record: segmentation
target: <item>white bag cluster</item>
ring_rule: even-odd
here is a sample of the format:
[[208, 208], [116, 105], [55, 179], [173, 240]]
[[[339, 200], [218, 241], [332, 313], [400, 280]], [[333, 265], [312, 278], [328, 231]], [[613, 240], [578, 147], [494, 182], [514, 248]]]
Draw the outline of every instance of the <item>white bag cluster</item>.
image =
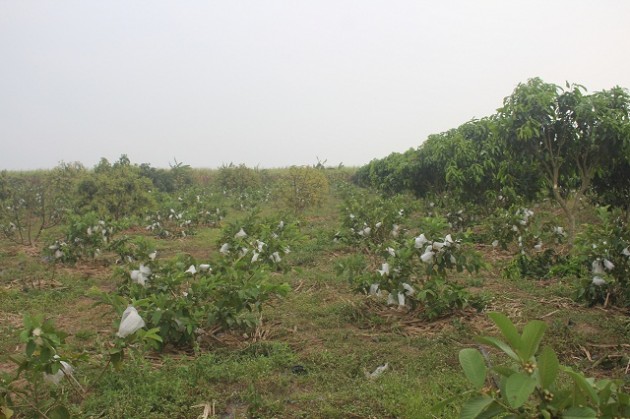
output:
[[[415, 242], [414, 247], [418, 249], [422, 248], [426, 244], [427, 244], [422, 255], [421, 256], [421, 260], [425, 263], [431, 263], [435, 260], [435, 256], [446, 249], [457, 243], [452, 238], [451, 234], [446, 235], [443, 242], [434, 241], [432, 242], [428, 240], [424, 234], [422, 234], [415, 238]], [[454, 262], [453, 257], [450, 261]]]
[[612, 262], [607, 259], [597, 258], [592, 263], [591, 268], [591, 272], [593, 275], [592, 284], [596, 286], [602, 286], [608, 283], [602, 276], [605, 275], [606, 271], [611, 271], [615, 266]]
[[150, 276], [152, 272], [150, 267], [140, 264], [139, 269], [131, 271], [130, 275], [132, 282], [137, 283], [143, 286], [146, 286], [146, 282], [148, 281]]

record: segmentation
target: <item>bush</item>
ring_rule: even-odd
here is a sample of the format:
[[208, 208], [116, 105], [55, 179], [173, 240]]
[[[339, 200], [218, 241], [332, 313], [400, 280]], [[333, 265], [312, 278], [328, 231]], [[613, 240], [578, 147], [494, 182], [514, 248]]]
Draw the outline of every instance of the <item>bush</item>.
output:
[[321, 206], [327, 198], [329, 191], [329, 185], [327, 177], [322, 170], [315, 169], [311, 167], [298, 167], [294, 166], [289, 169], [289, 173], [285, 176], [281, 192], [288, 206], [293, 209], [295, 213], [300, 213], [308, 208]]
[[11, 418], [15, 410], [26, 417], [70, 418], [71, 416], [66, 406], [66, 388], [74, 389], [78, 393], [83, 390], [73, 375], [74, 368], [70, 363], [79, 360], [75, 357], [72, 361], [61, 354], [65, 341], [66, 333], [56, 329], [52, 321], [41, 316], [24, 316], [24, 328], [20, 334], [20, 339], [24, 346], [24, 354], [8, 357], [19, 366], [16, 375], [12, 377], [7, 374], [0, 378], [0, 419]]
[[[170, 344], [178, 346], [196, 347], [200, 338], [216, 329], [251, 328], [257, 324], [263, 303], [273, 295], [286, 295], [289, 289], [287, 284], [274, 284], [268, 281], [266, 273], [260, 269], [243, 270], [240, 265], [232, 265], [226, 261], [213, 265], [199, 263], [187, 255], [180, 255], [176, 259], [168, 261], [149, 260], [130, 272], [120, 269], [118, 274], [125, 279], [119, 290], [119, 294], [143, 312], [147, 327], [158, 329], [163, 344]], [[113, 305], [117, 303], [110, 298], [104, 300]]]
[[74, 263], [79, 260], [88, 259], [94, 259], [104, 251], [113, 235], [118, 229], [117, 224], [100, 219], [98, 215], [94, 212], [89, 212], [83, 215], [70, 215], [64, 239], [59, 239], [44, 249], [44, 253], [52, 260], [64, 263]]
[[581, 278], [578, 287], [578, 298], [585, 300], [590, 304], [597, 304], [608, 303], [623, 306], [630, 306], [630, 232], [624, 218], [620, 216], [619, 211], [610, 212], [606, 206], [598, 208], [599, 224], [588, 224], [583, 231], [577, 235], [573, 251], [574, 257], [580, 262], [584, 269], [590, 271], [590, 275]]
[[287, 257], [304, 239], [300, 233], [297, 222], [292, 221], [290, 217], [260, 218], [255, 210], [244, 219], [236, 221], [226, 226], [218, 243], [222, 255], [224, 259], [244, 270], [255, 270], [259, 267], [269, 267], [275, 270], [281, 270], [285, 271], [289, 269]]
[[445, 315], [453, 311], [471, 305], [479, 309], [483, 304], [482, 300], [473, 297], [461, 286], [447, 279], [448, 274], [453, 271], [461, 271], [477, 272], [483, 265], [479, 255], [452, 238], [450, 234], [440, 240], [430, 241], [422, 234], [418, 237], [398, 242], [389, 242], [389, 246], [381, 251], [385, 261], [378, 270], [368, 266], [362, 256], [353, 256], [342, 260], [336, 264], [337, 273], [346, 277], [357, 290], [378, 297], [387, 296], [387, 304], [402, 307], [409, 306], [414, 307], [419, 306], [423, 308], [422, 316], [430, 320]]
[[140, 167], [131, 164], [128, 158], [124, 155], [112, 165], [104, 157], [100, 162], [78, 185], [78, 207], [84, 211], [93, 211], [106, 218], [120, 219], [124, 217], [143, 214], [155, 204], [151, 191], [154, 186], [150, 179], [142, 176]]
[[405, 225], [411, 212], [415, 210], [416, 205], [415, 201], [411, 201], [407, 196], [399, 195], [388, 198], [383, 198], [378, 194], [363, 190], [352, 190], [347, 193], [341, 209], [342, 227], [336, 238], [346, 243], [354, 245], [364, 249], [377, 249], [384, 243], [390, 240], [404, 237]]
[[[581, 373], [560, 364], [554, 350], [548, 346], [539, 351], [539, 347], [546, 329], [546, 324], [538, 320], [530, 321], [524, 328], [521, 335], [507, 317], [500, 313], [489, 313], [489, 316], [498, 327], [504, 340], [493, 337], [480, 337], [476, 339], [481, 343], [498, 350], [510, 358], [512, 364], [506, 367], [502, 362], [491, 368], [486, 367], [486, 355], [473, 348], [462, 349], [459, 354], [459, 360], [466, 377], [475, 388], [463, 394], [472, 396], [462, 407], [459, 418], [466, 419], [503, 417], [522, 418], [573, 418], [626, 417], [630, 416], [630, 396], [623, 391], [623, 382], [615, 380], [587, 378]], [[558, 378], [561, 372], [567, 379]]]
[[224, 193], [232, 194], [235, 193], [241, 193], [251, 189], [259, 189], [262, 185], [262, 181], [260, 173], [258, 170], [250, 168], [243, 164], [237, 166], [231, 163], [228, 166], [224, 165], [219, 169], [218, 178], [219, 185]]

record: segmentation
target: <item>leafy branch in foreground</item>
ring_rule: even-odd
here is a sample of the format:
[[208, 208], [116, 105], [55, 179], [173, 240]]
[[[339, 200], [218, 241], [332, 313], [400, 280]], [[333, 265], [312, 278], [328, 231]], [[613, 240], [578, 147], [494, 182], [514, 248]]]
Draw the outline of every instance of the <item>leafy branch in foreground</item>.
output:
[[[508, 366], [499, 365], [491, 366], [488, 358], [475, 348], [467, 348], [460, 351], [459, 360], [465, 375], [474, 388], [465, 394], [471, 396], [463, 405], [460, 414], [461, 419], [474, 419], [499, 417], [520, 418], [613, 418], [630, 416], [630, 396], [623, 391], [622, 383], [618, 380], [588, 378], [582, 373], [560, 364], [552, 347], [546, 346], [539, 352], [539, 347], [546, 329], [546, 324], [538, 320], [529, 321], [520, 334], [513, 323], [504, 315], [496, 312], [487, 314], [500, 330], [503, 340], [493, 337], [478, 337], [477, 342], [499, 350], [509, 357], [512, 364]], [[562, 380], [558, 379], [561, 373], [565, 375]]]
[[83, 393], [83, 388], [73, 375], [74, 369], [70, 362], [70, 358], [61, 355], [60, 350], [63, 349], [66, 334], [56, 328], [50, 319], [45, 319], [41, 316], [32, 316], [26, 315], [24, 319], [24, 328], [19, 337], [24, 346], [24, 353], [8, 357], [19, 367], [14, 377], [4, 373], [0, 380], [0, 419], [11, 418], [15, 412], [27, 414], [31, 417], [54, 418], [69, 418], [70, 414], [66, 406], [68, 397], [64, 394], [62, 382], [73, 388], [80, 397]]

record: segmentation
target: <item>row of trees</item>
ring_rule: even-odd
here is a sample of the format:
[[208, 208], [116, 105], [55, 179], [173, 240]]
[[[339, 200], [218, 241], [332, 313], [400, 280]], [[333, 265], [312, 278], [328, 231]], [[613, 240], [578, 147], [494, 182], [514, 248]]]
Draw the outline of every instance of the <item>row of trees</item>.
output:
[[60, 224], [69, 213], [82, 213], [93, 211], [106, 218], [120, 219], [124, 217], [143, 214], [155, 204], [154, 191], [167, 193], [192, 183], [190, 168], [177, 163], [169, 169], [156, 169], [147, 164], [132, 164], [125, 154], [112, 164], [104, 158], [90, 171], [79, 163], [63, 163], [50, 171], [32, 172], [0, 172], [0, 234], [19, 244], [32, 245], [38, 240], [43, 230]]
[[478, 120], [473, 120], [446, 132], [430, 136], [420, 147], [373, 161], [359, 169], [355, 179], [361, 185], [374, 187], [386, 193], [410, 191], [421, 197], [444, 198], [477, 205], [491, 210], [501, 203], [508, 204], [516, 199], [532, 200], [542, 192], [548, 193], [560, 206], [566, 215], [570, 232], [574, 232], [576, 205], [587, 195], [607, 204], [630, 210], [630, 96], [626, 90], [619, 87], [588, 94], [583, 86], [567, 84], [564, 88], [535, 78], [518, 85], [512, 94], [505, 98], [503, 105], [494, 115]]
[[[169, 211], [186, 204], [188, 210], [199, 205], [204, 195], [213, 196], [212, 201], [218, 201], [220, 197], [227, 199], [234, 208], [249, 209], [264, 202], [284, 202], [297, 214], [310, 207], [321, 205], [328, 194], [329, 182], [332, 173], [312, 167], [293, 167], [278, 173], [230, 164], [214, 172], [196, 171], [186, 165], [176, 162], [168, 169], [156, 169], [147, 164], [133, 164], [125, 154], [118, 159], [111, 164], [105, 157], [92, 169], [87, 169], [80, 163], [62, 164], [50, 171], [32, 172], [0, 172], [0, 235], [18, 244], [33, 245], [39, 240], [42, 231], [62, 223], [69, 214], [81, 215], [92, 212], [102, 219], [121, 220], [126, 218], [153, 216], [163, 210], [167, 211], [164, 216], [169, 217]], [[212, 214], [204, 210], [204, 218], [218, 215], [216, 203]], [[210, 180], [198, 179], [200, 173], [211, 176]]]

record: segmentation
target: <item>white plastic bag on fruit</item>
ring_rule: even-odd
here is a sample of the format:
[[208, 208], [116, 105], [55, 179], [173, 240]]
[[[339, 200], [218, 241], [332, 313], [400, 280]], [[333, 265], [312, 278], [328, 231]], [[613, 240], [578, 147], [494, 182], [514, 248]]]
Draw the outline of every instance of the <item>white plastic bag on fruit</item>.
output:
[[145, 326], [145, 323], [134, 307], [130, 305], [123, 313], [117, 336], [124, 338], [134, 333]]
[[[60, 383], [64, 376], [65, 375], [72, 376], [74, 370], [71, 365], [64, 361], [60, 361], [60, 367], [58, 371], [54, 374], [50, 374], [44, 373], [44, 381], [55, 385], [56, 387]], [[57, 355], [53, 357], [57, 359], [60, 357]]]

